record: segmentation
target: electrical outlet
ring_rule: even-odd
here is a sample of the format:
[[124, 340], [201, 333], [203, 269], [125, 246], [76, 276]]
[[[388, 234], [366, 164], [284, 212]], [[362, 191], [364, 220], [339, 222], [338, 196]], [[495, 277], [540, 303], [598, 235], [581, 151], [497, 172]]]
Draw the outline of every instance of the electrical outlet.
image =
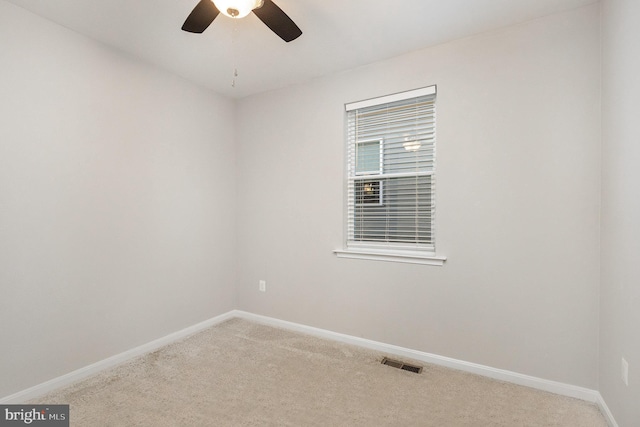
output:
[[260, 280], [259, 283], [259, 290], [262, 292], [266, 292], [266, 281], [264, 280]]
[[623, 356], [622, 361], [622, 379], [626, 386], [627, 385], [628, 387], [628, 381], [629, 365]]

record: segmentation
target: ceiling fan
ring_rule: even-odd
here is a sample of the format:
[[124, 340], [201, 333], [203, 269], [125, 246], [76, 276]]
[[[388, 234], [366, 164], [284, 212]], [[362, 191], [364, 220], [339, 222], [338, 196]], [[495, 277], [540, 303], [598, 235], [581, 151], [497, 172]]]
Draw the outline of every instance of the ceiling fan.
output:
[[187, 18], [182, 27], [182, 30], [194, 33], [200, 33], [204, 32], [217, 16], [221, 13], [229, 17], [237, 19], [247, 16], [251, 11], [277, 35], [286, 42], [294, 40], [300, 36], [302, 32], [286, 13], [281, 10], [272, 0], [200, 0]]

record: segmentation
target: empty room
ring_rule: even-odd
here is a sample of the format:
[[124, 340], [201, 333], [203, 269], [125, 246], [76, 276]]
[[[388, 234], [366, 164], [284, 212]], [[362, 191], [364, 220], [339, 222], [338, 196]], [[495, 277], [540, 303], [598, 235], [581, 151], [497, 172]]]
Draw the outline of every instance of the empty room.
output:
[[88, 1], [0, 0], [0, 425], [149, 426], [333, 425], [356, 426], [640, 426], [640, 133], [638, 129], [640, 89], [640, 0], [407, 0], [401, 1], [225, 0]]

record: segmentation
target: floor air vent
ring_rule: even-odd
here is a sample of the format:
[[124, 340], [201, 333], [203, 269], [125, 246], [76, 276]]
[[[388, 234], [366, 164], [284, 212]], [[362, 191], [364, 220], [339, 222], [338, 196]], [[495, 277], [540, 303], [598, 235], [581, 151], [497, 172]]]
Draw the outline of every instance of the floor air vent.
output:
[[418, 374], [422, 372], [423, 367], [407, 364], [397, 360], [390, 359], [385, 357], [382, 361], [382, 364], [385, 365], [404, 370]]

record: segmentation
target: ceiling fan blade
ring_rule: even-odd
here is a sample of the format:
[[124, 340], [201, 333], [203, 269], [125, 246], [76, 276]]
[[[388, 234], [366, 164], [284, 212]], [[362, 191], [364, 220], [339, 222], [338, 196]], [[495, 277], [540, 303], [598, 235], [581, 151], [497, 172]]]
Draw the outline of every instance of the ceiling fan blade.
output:
[[185, 21], [182, 27], [182, 30], [194, 33], [200, 33], [204, 32], [217, 16], [220, 12], [216, 7], [211, 0], [201, 0], [195, 7]]
[[284, 12], [271, 0], [264, 0], [264, 3], [262, 7], [253, 10], [253, 11], [261, 21], [265, 24], [275, 33], [286, 42], [289, 42], [299, 37], [302, 33], [298, 26], [291, 20], [288, 15]]

